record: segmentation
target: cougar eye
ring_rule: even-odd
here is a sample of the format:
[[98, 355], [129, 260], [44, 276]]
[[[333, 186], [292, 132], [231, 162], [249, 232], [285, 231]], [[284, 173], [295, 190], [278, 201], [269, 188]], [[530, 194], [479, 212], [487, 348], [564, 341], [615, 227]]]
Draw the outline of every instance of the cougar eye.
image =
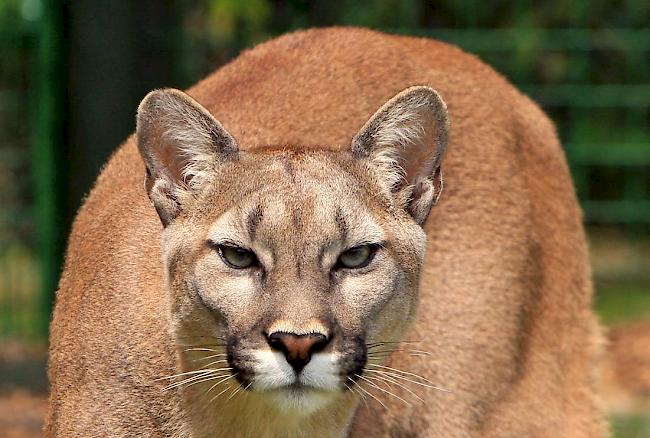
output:
[[218, 252], [225, 263], [229, 266], [236, 269], [243, 269], [248, 268], [256, 264], [257, 258], [253, 252], [243, 248], [231, 246], [219, 245], [218, 248]]
[[339, 256], [337, 265], [344, 268], [351, 269], [357, 269], [362, 268], [368, 265], [372, 259], [376, 251], [376, 246], [370, 245], [362, 245], [351, 248], [344, 252]]

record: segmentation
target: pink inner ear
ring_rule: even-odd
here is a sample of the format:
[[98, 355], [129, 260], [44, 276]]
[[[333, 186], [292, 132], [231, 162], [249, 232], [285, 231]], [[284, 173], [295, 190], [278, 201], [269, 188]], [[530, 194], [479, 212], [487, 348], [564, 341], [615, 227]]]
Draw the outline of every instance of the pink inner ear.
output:
[[[430, 168], [437, 152], [435, 142], [435, 136], [431, 135], [427, 136], [401, 150], [400, 153], [403, 159], [401, 161], [406, 175], [406, 180], [412, 183], [419, 177], [429, 177], [434, 170]], [[436, 128], [426, 127], [427, 130]]]
[[157, 146], [158, 148], [158, 158], [169, 177], [175, 181], [180, 181], [182, 178], [182, 170], [184, 166], [183, 160], [179, 155], [179, 151], [172, 145], [170, 145], [168, 141], [161, 139]]
[[394, 190], [399, 190], [407, 183], [412, 184], [419, 178], [433, 178], [446, 147], [449, 131], [448, 115], [445, 103], [433, 89], [425, 86], [415, 86], [403, 91], [390, 100], [376, 112], [353, 139], [353, 150], [363, 156], [369, 155], [385, 178], [385, 182]]
[[147, 124], [146, 143], [145, 153], [149, 160], [148, 167], [151, 172], [151, 179], [157, 179], [162, 172], [169, 178], [174, 181], [179, 181], [182, 176], [182, 171], [184, 164], [182, 159], [179, 155], [179, 150], [169, 140], [165, 138], [165, 133], [168, 128], [159, 121], [154, 119]]
[[234, 139], [209, 112], [189, 96], [177, 89], [154, 90], [144, 98], [138, 109], [138, 147], [150, 170], [154, 179], [163, 176], [180, 185], [200, 184], [201, 180], [210, 174], [216, 164], [236, 157], [237, 143]]
[[418, 120], [413, 122], [421, 125], [421, 135], [412, 139], [409, 143], [398, 148], [399, 161], [404, 170], [406, 179], [409, 183], [413, 183], [419, 178], [433, 178], [438, 159], [441, 152], [440, 148], [438, 131], [441, 129], [447, 129], [446, 125], [442, 127], [437, 126], [438, 122], [431, 114], [418, 114]]

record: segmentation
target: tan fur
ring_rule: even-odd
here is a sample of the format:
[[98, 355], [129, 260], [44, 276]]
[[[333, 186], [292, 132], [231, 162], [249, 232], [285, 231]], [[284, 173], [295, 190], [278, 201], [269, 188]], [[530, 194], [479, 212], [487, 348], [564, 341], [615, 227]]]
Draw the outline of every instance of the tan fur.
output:
[[650, 323], [644, 321], [640, 322], [632, 322], [613, 327], [608, 332], [608, 346], [603, 368], [603, 393], [607, 406], [607, 412], [614, 415], [626, 415], [635, 414], [646, 415], [650, 410]]
[[[155, 168], [142, 189], [145, 169], [133, 136], [112, 156], [74, 223], [51, 330], [50, 374], [51, 390], [46, 436], [272, 436], [597, 437], [606, 433], [595, 386], [601, 334], [591, 310], [591, 283], [580, 213], [563, 153], [551, 124], [538, 107], [480, 61], [454, 47], [430, 40], [387, 35], [362, 29], [331, 28], [294, 33], [265, 43], [245, 53], [187, 91], [203, 108], [179, 92], [152, 93], [141, 106], [138, 130], [141, 153]], [[156, 380], [192, 369], [206, 353], [186, 350], [222, 333], [257, 333], [256, 345], [262, 345], [260, 330], [279, 326], [298, 331], [332, 330], [325, 315], [337, 320], [330, 351], [350, 332], [365, 333], [368, 341], [409, 340], [383, 364], [423, 376], [451, 393], [409, 386], [427, 402], [410, 404], [365, 385], [387, 408], [367, 396], [364, 404], [350, 391], [316, 393], [323, 405], [311, 413], [272, 404], [263, 392], [247, 391], [207, 404], [205, 383], [164, 391], [170, 380]], [[370, 274], [342, 279], [343, 293], [332, 294], [315, 261], [331, 267], [343, 247], [334, 219], [334, 205], [344, 210], [350, 230], [346, 239], [382, 238], [386, 241]], [[204, 240], [244, 235], [245, 219], [261, 204], [265, 211], [252, 246], [271, 274], [261, 293], [254, 277], [232, 276]], [[446, 140], [446, 111], [429, 88], [404, 89], [415, 86], [433, 87], [445, 100], [452, 124], [450, 140], [444, 160], [445, 192], [426, 219], [443, 186], [439, 167]], [[165, 171], [167, 142], [191, 153], [172, 173]], [[413, 402], [406, 388], [393, 385], [390, 392]], [[425, 220], [426, 256], [423, 266], [424, 234], [417, 223]], [[431, 352], [425, 357], [409, 354], [409, 348]], [[221, 388], [237, 390], [233, 378]], [[424, 98], [430, 109], [415, 110]], [[217, 148], [202, 148], [212, 140]], [[155, 159], [146, 155], [157, 147]]]

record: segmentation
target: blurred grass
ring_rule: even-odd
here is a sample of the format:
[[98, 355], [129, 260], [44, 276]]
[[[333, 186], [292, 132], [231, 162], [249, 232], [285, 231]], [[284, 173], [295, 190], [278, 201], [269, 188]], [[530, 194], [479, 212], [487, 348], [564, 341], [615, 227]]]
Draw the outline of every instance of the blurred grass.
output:
[[43, 336], [42, 325], [43, 316], [41, 312], [42, 307], [39, 295], [40, 291], [40, 272], [34, 251], [17, 242], [9, 244], [0, 251], [0, 340], [4, 337], [16, 337], [29, 342], [34, 341], [42, 341]]
[[650, 291], [648, 287], [641, 284], [633, 283], [627, 283], [613, 284], [609, 283], [601, 286], [596, 285], [595, 308], [600, 317], [603, 324], [607, 326], [618, 325], [624, 323], [637, 321], [645, 319], [650, 321]]
[[[631, 236], [627, 234], [611, 230], [592, 228], [590, 232], [590, 250], [591, 262], [594, 272], [594, 282], [595, 288], [594, 307], [602, 323], [608, 327], [620, 326], [645, 320], [650, 322], [650, 239], [641, 235]], [[650, 438], [650, 412], [644, 415], [643, 411], [619, 413], [610, 417], [612, 438]]]
[[610, 419], [611, 423], [610, 423], [612, 434], [612, 438], [650, 438], [650, 416], [636, 415], [631, 415], [629, 416], [615, 416]]
[[[609, 327], [644, 320], [650, 320], [650, 289], [642, 284], [625, 282], [619, 283], [606, 282], [600, 285], [596, 280], [595, 309], [601, 320], [602, 324]], [[650, 412], [646, 415], [639, 413], [621, 414], [612, 415], [609, 419], [613, 438], [650, 438]]]

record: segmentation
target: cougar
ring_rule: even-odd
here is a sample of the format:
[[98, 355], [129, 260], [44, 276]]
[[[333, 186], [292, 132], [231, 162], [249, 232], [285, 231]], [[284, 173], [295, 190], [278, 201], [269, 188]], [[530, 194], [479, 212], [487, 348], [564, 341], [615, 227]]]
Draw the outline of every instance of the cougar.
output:
[[562, 149], [551, 123], [536, 105], [480, 60], [447, 43], [352, 28], [330, 28], [297, 32], [266, 42], [246, 52], [185, 92], [165, 88], [148, 93], [137, 110], [137, 131], [113, 154], [75, 220], [52, 321], [49, 366], [51, 392], [45, 430], [48, 436], [301, 437], [383, 436], [462, 437], [598, 437], [606, 432], [595, 382], [602, 335], [591, 309], [592, 289], [580, 212]]

